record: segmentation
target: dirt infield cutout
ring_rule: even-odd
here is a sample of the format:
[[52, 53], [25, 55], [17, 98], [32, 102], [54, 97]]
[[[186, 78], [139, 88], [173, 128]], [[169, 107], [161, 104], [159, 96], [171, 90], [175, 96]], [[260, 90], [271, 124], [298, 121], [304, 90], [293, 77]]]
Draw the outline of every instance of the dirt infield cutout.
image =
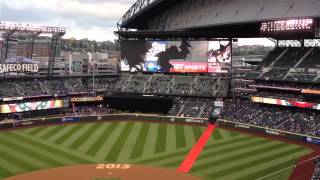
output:
[[28, 179], [37, 180], [200, 180], [201, 178], [189, 174], [177, 172], [173, 169], [160, 168], [143, 166], [138, 165], [124, 164], [97, 164], [93, 165], [79, 165], [62, 167], [44, 170], [32, 172], [11, 177], [4, 179], [7, 180], [24, 180]]

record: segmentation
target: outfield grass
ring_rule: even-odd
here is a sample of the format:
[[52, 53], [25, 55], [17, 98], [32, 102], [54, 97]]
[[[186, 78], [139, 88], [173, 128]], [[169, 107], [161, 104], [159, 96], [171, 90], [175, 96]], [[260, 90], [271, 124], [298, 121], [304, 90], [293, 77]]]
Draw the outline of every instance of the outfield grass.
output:
[[[190, 149], [201, 135], [205, 128], [199, 127], [157, 124], [126, 122], [114, 122], [112, 123], [99, 123], [64, 125], [45, 127], [39, 127], [0, 133], [0, 179], [6, 177], [37, 170], [67, 165], [110, 162], [130, 163], [173, 168], [177, 168], [188, 153]], [[212, 137], [191, 170], [192, 174], [203, 177], [205, 179], [241, 179], [245, 180], [254, 179], [287, 179], [291, 173], [292, 167], [299, 157], [312, 151], [303, 147], [270, 140], [220, 129], [216, 129]]]

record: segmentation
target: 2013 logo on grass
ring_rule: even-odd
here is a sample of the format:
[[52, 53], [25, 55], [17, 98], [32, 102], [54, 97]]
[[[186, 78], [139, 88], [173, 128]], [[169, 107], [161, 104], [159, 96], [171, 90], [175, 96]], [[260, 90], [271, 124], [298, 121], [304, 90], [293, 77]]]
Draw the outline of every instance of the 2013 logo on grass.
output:
[[96, 169], [101, 170], [118, 170], [116, 169], [121, 170], [125, 170], [131, 168], [132, 165], [130, 164], [97, 164]]

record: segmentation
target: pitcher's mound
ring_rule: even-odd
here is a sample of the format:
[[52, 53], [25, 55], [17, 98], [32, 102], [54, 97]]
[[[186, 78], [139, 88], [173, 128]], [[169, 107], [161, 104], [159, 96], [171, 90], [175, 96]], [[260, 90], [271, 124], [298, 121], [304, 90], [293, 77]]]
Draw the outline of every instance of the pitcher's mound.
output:
[[200, 180], [200, 178], [188, 174], [176, 172], [175, 170], [171, 169], [160, 168], [141, 166], [137, 165], [123, 164], [98, 164], [96, 165], [81, 165], [64, 167], [56, 168], [45, 170], [37, 171], [7, 178], [6, 180], [55, 180]]

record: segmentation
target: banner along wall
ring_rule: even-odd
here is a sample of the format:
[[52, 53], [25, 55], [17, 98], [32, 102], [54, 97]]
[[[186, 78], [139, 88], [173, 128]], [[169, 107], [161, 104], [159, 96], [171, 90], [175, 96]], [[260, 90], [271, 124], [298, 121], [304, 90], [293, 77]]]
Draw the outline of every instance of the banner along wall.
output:
[[69, 101], [68, 99], [65, 99], [61, 100], [52, 100], [44, 101], [28, 102], [14, 103], [8, 104], [4, 104], [0, 105], [0, 113], [4, 114], [5, 113], [14, 113], [19, 112], [34, 111], [38, 110], [55, 109], [60, 108], [69, 107]]

